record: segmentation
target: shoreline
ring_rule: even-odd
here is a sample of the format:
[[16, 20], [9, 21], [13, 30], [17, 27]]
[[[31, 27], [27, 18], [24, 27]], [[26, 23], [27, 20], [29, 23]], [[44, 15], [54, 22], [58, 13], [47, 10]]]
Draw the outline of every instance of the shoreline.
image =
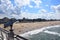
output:
[[[45, 33], [47, 28], [48, 29], [56, 27], [56, 28], [59, 27], [60, 27], [60, 25], [56, 25], [54, 26], [49, 26], [42, 28], [34, 30], [21, 34], [19, 35], [27, 38], [28, 38], [33, 35], [37, 34], [44, 31]], [[48, 31], [47, 31], [48, 33], [50, 32]], [[54, 32], [53, 34], [55, 34]], [[59, 35], [60, 35], [60, 34], [59, 33]]]
[[[16, 34], [21, 34], [34, 30], [38, 29], [49, 26], [60, 25], [60, 21], [49, 21], [47, 22], [38, 22], [26, 23], [14, 23], [13, 27], [15, 35]], [[6, 28], [6, 30], [9, 30], [9, 28]], [[2, 26], [4, 25], [1, 25], [0, 26], [3, 28]]]
[[[47, 27], [48, 26], [60, 25], [60, 21], [50, 21], [50, 22], [18, 23], [14, 25], [14, 29], [16, 33], [21, 34], [28, 32], [33, 30], [39, 29], [44, 27]], [[18, 32], [16, 32], [17, 29], [19, 31], [19, 33]], [[21, 25], [18, 27], [18, 25]], [[17, 26], [16, 28], [15, 26]], [[18, 27], [18, 28], [17, 27]]]

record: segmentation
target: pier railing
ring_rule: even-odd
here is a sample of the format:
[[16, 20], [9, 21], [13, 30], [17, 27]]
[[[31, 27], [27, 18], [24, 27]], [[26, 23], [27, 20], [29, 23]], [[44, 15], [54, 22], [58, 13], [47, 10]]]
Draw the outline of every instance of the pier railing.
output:
[[0, 28], [0, 40], [29, 40], [25, 38], [16, 34], [12, 34], [13, 37], [11, 39], [10, 36], [11, 38], [10, 31], [8, 31], [2, 28]]

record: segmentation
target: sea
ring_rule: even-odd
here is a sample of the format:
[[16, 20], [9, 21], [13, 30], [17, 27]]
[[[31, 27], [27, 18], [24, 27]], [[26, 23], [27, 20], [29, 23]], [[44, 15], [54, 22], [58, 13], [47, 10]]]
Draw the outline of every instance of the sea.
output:
[[53, 25], [55, 26], [50, 26], [38, 29], [27, 32], [23, 34], [20, 34], [20, 36], [22, 36], [28, 39], [29, 40], [60, 40], [60, 25]]

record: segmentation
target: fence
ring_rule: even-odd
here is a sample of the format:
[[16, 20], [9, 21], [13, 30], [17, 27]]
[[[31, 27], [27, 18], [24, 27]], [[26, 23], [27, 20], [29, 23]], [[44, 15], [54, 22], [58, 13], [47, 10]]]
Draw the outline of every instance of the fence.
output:
[[2, 28], [0, 28], [0, 40], [29, 40], [25, 38], [15, 34], [14, 35], [13, 39], [12, 37], [10, 37], [12, 38], [8, 37], [12, 35], [9, 35], [10, 32]]

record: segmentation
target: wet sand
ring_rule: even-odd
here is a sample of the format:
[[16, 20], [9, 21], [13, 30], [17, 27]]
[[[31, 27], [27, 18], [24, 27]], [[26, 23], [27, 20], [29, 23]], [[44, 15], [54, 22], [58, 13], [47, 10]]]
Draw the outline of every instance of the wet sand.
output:
[[[49, 26], [58, 25], [60, 25], [60, 21], [49, 21], [47, 22], [37, 22], [25, 23], [14, 23], [13, 27], [15, 34], [20, 34], [30, 31], [41, 28]], [[3, 25], [0, 25], [0, 27], [4, 28], [3, 27]], [[6, 28], [6, 30], [9, 30], [9, 28]]]

